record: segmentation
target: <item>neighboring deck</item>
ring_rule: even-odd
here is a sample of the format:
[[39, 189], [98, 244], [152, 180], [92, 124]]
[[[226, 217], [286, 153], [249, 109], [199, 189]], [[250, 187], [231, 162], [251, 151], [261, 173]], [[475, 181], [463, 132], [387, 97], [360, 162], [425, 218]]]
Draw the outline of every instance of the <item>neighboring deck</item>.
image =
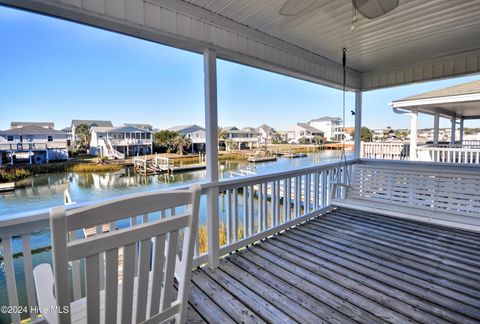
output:
[[345, 209], [339, 209], [226, 258], [216, 270], [201, 269], [194, 272], [190, 301], [189, 321], [219, 323], [291, 322], [310, 323], [331, 322], [340, 323], [361, 322], [365, 323], [386, 322], [404, 323], [411, 322], [436, 323], [450, 322], [459, 323], [472, 323], [480, 321], [480, 234]]

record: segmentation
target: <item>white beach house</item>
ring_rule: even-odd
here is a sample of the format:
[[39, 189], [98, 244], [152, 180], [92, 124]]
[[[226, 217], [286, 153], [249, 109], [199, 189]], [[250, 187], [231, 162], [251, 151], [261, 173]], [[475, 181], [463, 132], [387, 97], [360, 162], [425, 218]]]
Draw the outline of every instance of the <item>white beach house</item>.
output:
[[195, 124], [189, 125], [180, 125], [168, 128], [167, 130], [176, 132], [190, 139], [192, 143], [192, 147], [190, 149], [193, 151], [205, 151], [206, 135], [205, 128], [202, 127]]
[[325, 133], [322, 131], [314, 127], [307, 123], [298, 123], [288, 127], [288, 131], [287, 138], [289, 143], [299, 143], [303, 141], [308, 143], [312, 143], [312, 140], [317, 137], [323, 138]]
[[24, 160], [30, 163], [43, 163], [55, 160], [64, 160], [68, 159], [67, 133], [54, 129], [54, 124], [49, 122], [12, 122], [10, 130], [0, 131], [0, 155], [6, 155], [11, 164], [18, 160]]
[[319, 118], [310, 120], [309, 125], [315, 128], [320, 130], [324, 133], [324, 137], [329, 141], [333, 141], [337, 142], [343, 140], [345, 136], [345, 132], [342, 123], [342, 119], [337, 117], [330, 117], [326, 116]]
[[73, 144], [73, 143], [79, 139], [77, 137], [78, 135], [76, 131], [77, 129], [80, 125], [86, 125], [90, 130], [92, 126], [93, 127], [113, 127], [113, 125], [111, 121], [105, 120], [72, 120], [70, 128], [71, 136]]
[[225, 145], [230, 141], [234, 143], [238, 146], [238, 149], [242, 149], [251, 148], [258, 146], [259, 140], [259, 133], [252, 127], [247, 127], [240, 129], [234, 126], [229, 126], [221, 129], [226, 133], [226, 138], [223, 145], [229, 146]]
[[104, 157], [121, 159], [133, 156], [151, 154], [153, 150], [152, 132], [144, 129], [132, 126], [108, 127], [103, 127], [95, 126], [91, 128], [90, 154], [93, 155]]

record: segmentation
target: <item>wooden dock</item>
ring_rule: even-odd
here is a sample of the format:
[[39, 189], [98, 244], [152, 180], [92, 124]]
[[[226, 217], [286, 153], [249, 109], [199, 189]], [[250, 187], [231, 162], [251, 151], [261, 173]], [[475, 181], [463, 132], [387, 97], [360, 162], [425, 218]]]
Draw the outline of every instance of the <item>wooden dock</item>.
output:
[[189, 316], [197, 322], [221, 323], [359, 323], [479, 323], [480, 316], [480, 234], [346, 209], [338, 209], [227, 257], [223, 259], [219, 268], [211, 270], [206, 267], [193, 272], [189, 304]]
[[133, 163], [135, 172], [145, 175], [155, 174], [162, 173], [175, 173], [202, 170], [206, 169], [207, 167], [206, 163], [184, 164], [177, 165], [173, 159], [166, 157], [156, 155], [152, 158], [148, 159], [145, 157], [137, 157], [133, 158]]
[[260, 157], [252, 156], [247, 158], [247, 161], [253, 163], [258, 163], [265, 162], [276, 161], [277, 159], [276, 157], [272, 156], [264, 157]]

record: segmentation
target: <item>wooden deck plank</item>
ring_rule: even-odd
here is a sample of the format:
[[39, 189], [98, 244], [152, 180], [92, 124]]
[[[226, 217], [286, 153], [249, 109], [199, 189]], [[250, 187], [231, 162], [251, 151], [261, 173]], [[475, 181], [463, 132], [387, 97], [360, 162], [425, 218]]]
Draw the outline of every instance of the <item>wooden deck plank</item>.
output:
[[421, 232], [429, 233], [433, 232], [437, 234], [444, 235], [448, 237], [452, 236], [456, 238], [457, 240], [468, 243], [473, 243], [480, 246], [480, 233], [466, 230], [443, 226], [435, 224], [427, 224], [423, 222], [395, 217], [374, 213], [346, 208], [340, 208], [335, 210], [335, 212], [341, 212], [354, 213], [358, 215], [361, 215], [367, 218], [380, 220], [383, 222], [401, 226], [413, 228]]
[[350, 298], [354, 294], [345, 289], [340, 289], [335, 285], [330, 282], [317, 278], [311, 273], [291, 263], [287, 262], [280, 257], [261, 248], [257, 247], [245, 253], [245, 257], [263, 268], [273, 272], [283, 280], [296, 285], [308, 294], [326, 304], [337, 312], [337, 314], [332, 312], [332, 316], [339, 318], [344, 322], [346, 322], [344, 318], [354, 322], [375, 323], [382, 320], [358, 305]]
[[238, 257], [232, 257], [229, 260], [251, 274], [262, 280], [267, 284], [276, 289], [303, 307], [309, 309], [326, 321], [330, 323], [343, 324], [351, 322], [348, 318], [340, 314], [336, 314], [336, 310], [323, 303], [322, 303], [320, 299], [316, 299], [310, 294], [305, 292], [296, 280], [291, 284], [278, 277], [273, 273], [269, 272], [270, 267], [258, 265], [252, 261], [252, 253], [243, 251], [238, 254]]
[[218, 323], [227, 324], [236, 323], [233, 319], [226, 314], [221, 307], [218, 306], [205, 294], [192, 282], [190, 290], [189, 304], [194, 310], [199, 313], [204, 320], [208, 323]]
[[366, 232], [359, 233], [348, 229], [343, 222], [338, 222], [331, 221], [326, 217], [323, 221], [316, 220], [312, 221], [312, 225], [328, 228], [343, 234], [348, 235], [360, 236], [366, 240], [379, 245], [384, 246], [395, 251], [399, 250], [417, 257], [443, 264], [447, 267], [453, 267], [457, 271], [463, 271], [462, 275], [467, 276], [471, 276], [474, 280], [480, 273], [480, 268], [466, 264], [460, 261], [451, 259], [447, 257], [441, 257], [432, 251], [423, 249], [419, 249], [414, 245], [406, 246], [397, 240], [391, 239], [382, 233], [364, 233]]
[[451, 289], [468, 294], [476, 298], [480, 298], [480, 282], [475, 281], [461, 276], [451, 272], [444, 271], [438, 268], [438, 263], [434, 267], [420, 263], [416, 258], [407, 258], [410, 256], [396, 252], [386, 251], [374, 245], [370, 245], [364, 240], [341, 235], [331, 233], [319, 227], [314, 227], [311, 223], [306, 225], [298, 230], [317, 235], [321, 233], [322, 242], [328, 245], [335, 245], [339, 250], [348, 251], [357, 255], [363, 251], [369, 253], [371, 259], [383, 265], [418, 277], [436, 284], [442, 285]]
[[386, 226], [395, 230], [406, 231], [413, 233], [421, 237], [430, 238], [435, 238], [442, 241], [455, 243], [455, 247], [465, 247], [469, 249], [475, 249], [480, 248], [480, 233], [467, 232], [469, 237], [462, 236], [463, 233], [459, 233], [454, 230], [446, 232], [445, 233], [444, 228], [440, 228], [436, 225], [426, 227], [424, 223], [411, 221], [409, 222], [401, 219], [375, 214], [370, 214], [367, 212], [357, 210], [343, 209], [336, 210], [333, 215], [351, 215], [358, 219], [368, 222], [381, 223]]
[[[378, 264], [362, 258], [346, 254], [337, 250], [320, 245], [313, 240], [309, 240], [305, 236], [289, 233], [279, 237], [279, 241], [287, 243], [310, 253], [312, 258], [317, 257], [331, 261], [343, 266], [365, 274], [374, 279], [385, 283], [392, 286], [399, 287], [404, 291], [412, 295], [417, 297], [419, 301], [418, 306], [423, 307], [427, 310], [430, 309], [429, 304], [432, 302], [447, 309], [460, 311], [459, 313], [466, 314], [470, 317], [476, 319], [480, 319], [480, 315], [479, 311], [480, 301], [476, 300], [476, 307], [450, 298], [449, 293], [454, 294], [452, 291], [447, 291], [442, 287], [437, 287], [418, 279], [384, 267]], [[472, 299], [465, 296], [465, 301]], [[439, 291], [444, 293], [440, 295]], [[276, 241], [271, 243], [279, 243]], [[465, 318], [465, 322], [469, 319]]]
[[393, 237], [401, 237], [406, 242], [414, 242], [417, 246], [421, 246], [427, 249], [434, 247], [438, 252], [442, 252], [444, 257], [447, 252], [449, 258], [453, 256], [462, 260], [467, 257], [468, 257], [470, 261], [475, 261], [476, 264], [480, 264], [480, 257], [473, 254], [474, 248], [470, 247], [466, 248], [462, 248], [457, 245], [453, 245], [452, 241], [445, 242], [439, 237], [434, 235], [433, 239], [431, 238], [426, 238], [413, 232], [408, 232], [401, 229], [392, 228], [383, 222], [372, 222], [367, 219], [359, 219], [356, 213], [353, 217], [350, 213], [340, 211], [337, 213], [329, 215], [327, 219], [345, 222], [348, 218], [348, 224], [354, 228], [359, 226], [363, 229], [368, 229], [372, 231], [380, 231], [385, 234], [389, 234]]
[[417, 251], [399, 246], [394, 243], [381, 240], [379, 236], [366, 236], [361, 233], [350, 231], [343, 227], [344, 224], [330, 224], [326, 221], [320, 222], [313, 221], [306, 225], [313, 228], [317, 231], [322, 232], [326, 231], [335, 236], [347, 238], [351, 240], [355, 239], [360, 240], [365, 244], [373, 248], [388, 252], [400, 257], [412, 260], [426, 265], [427, 266], [456, 274], [464, 278], [472, 278], [474, 281], [478, 276], [478, 272], [476, 268], [471, 269], [458, 264], [447, 259], [438, 257], [431, 254], [421, 253]]
[[[407, 295], [398, 289], [393, 289], [387, 286], [382, 287], [378, 284], [367, 285], [363, 282], [369, 280], [366, 276], [351, 274], [351, 270], [345, 268], [343, 271], [334, 265], [326, 263], [319, 263], [306, 259], [311, 257], [309, 253], [298, 253], [299, 251], [292, 252], [294, 248], [285, 244], [277, 244], [279, 241], [274, 242], [269, 242], [262, 244], [261, 248], [252, 252], [264, 256], [262, 249], [281, 257], [281, 259], [294, 264], [306, 270], [314, 275], [314, 280], [324, 278], [352, 292], [355, 297], [346, 299], [350, 302], [353, 303], [364, 310], [371, 313], [387, 322], [398, 323], [404, 323], [413, 320], [428, 323], [434, 322], [441, 323], [441, 319], [418, 309], [407, 302], [412, 296]], [[405, 298], [397, 298], [400, 295]]]
[[224, 272], [220, 268], [211, 270], [205, 271], [208, 275], [226, 290], [263, 319], [268, 322], [281, 323], [294, 323], [295, 321], [281, 310], [277, 308], [242, 284]]
[[284, 311], [296, 321], [303, 323], [317, 323], [322, 321], [322, 319], [307, 309], [301, 306], [286, 296], [252, 275], [240, 268], [236, 265], [226, 260], [222, 261], [221, 269], [227, 273], [232, 277], [246, 286], [252, 291], [261, 296], [270, 303], [279, 309]]
[[207, 295], [218, 305], [222, 305], [224, 311], [237, 321], [248, 323], [265, 323], [263, 320], [241, 303], [233, 296], [223, 289], [223, 288], [210, 278], [202, 271], [195, 271], [192, 277], [192, 281]]
[[[204, 269], [194, 271], [190, 299], [190, 310], [192, 322], [226, 323], [243, 322], [257, 322], [282, 323], [286, 322], [379, 323], [383, 322], [400, 323], [410, 322], [435, 323], [451, 322], [460, 323], [475, 323], [480, 321], [480, 234], [343, 208], [340, 208], [227, 257], [216, 270]], [[249, 319], [248, 314], [254, 314], [256, 321]]]

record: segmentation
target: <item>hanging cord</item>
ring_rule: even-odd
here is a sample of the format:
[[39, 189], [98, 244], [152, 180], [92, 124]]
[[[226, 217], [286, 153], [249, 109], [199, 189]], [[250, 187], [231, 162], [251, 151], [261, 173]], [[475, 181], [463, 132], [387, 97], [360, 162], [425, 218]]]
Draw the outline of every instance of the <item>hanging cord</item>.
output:
[[[343, 120], [342, 118], [343, 133], [345, 133], [345, 129], [346, 123], [345, 125], [346, 111], [346, 48], [342, 49], [343, 56], [342, 54], [343, 74], [343, 89], [342, 87], [343, 95]], [[348, 173], [346, 153], [345, 146], [345, 136], [346, 135], [342, 134], [342, 144], [341, 155], [339, 161], [339, 169], [342, 165], [342, 161], [344, 164], [344, 170], [347, 181], [349, 180], [349, 175]], [[336, 181], [339, 181], [338, 176], [340, 175], [340, 171], [336, 175]]]

